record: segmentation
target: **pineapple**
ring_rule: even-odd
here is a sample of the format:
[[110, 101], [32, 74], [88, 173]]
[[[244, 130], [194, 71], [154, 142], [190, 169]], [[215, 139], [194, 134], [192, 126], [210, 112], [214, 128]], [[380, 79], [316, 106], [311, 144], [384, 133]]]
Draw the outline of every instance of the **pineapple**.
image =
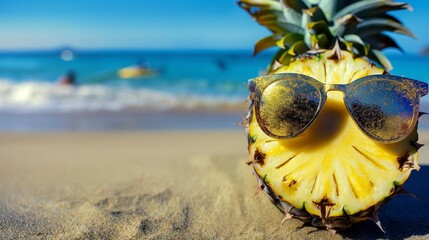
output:
[[[360, 130], [348, 113], [341, 92], [328, 92], [328, 99], [314, 123], [299, 136], [288, 139], [277, 139], [269, 136], [262, 131], [256, 119], [253, 95], [249, 96], [252, 102], [244, 124], [248, 138], [249, 159], [247, 163], [253, 168], [260, 187], [280, 210], [286, 214], [284, 220], [294, 217], [314, 226], [333, 231], [346, 228], [357, 222], [371, 219], [381, 228], [377, 215], [383, 205], [395, 195], [404, 192], [402, 186], [414, 169], [418, 170], [417, 153], [421, 146], [418, 142], [417, 127], [404, 139], [395, 143], [381, 143], [371, 139]], [[389, 31], [414, 37], [412, 33], [388, 12], [395, 10], [411, 9], [410, 5], [389, 0], [242, 0], [237, 3], [262, 25], [268, 28], [273, 34], [256, 42], [254, 54], [273, 46], [279, 48], [267, 70], [267, 74], [282, 73], [293, 73], [304, 74], [327, 84], [346, 84], [368, 75], [387, 74], [393, 68], [381, 50], [391, 47], [400, 49], [393, 39], [383, 33]]]

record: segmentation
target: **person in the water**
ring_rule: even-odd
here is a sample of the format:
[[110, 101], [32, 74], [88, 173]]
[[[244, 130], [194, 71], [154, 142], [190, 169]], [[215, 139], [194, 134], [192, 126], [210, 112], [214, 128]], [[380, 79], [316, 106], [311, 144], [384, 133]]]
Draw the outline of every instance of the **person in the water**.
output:
[[77, 84], [75, 75], [74, 71], [70, 70], [63, 76], [59, 79], [58, 83], [61, 85], [75, 85]]

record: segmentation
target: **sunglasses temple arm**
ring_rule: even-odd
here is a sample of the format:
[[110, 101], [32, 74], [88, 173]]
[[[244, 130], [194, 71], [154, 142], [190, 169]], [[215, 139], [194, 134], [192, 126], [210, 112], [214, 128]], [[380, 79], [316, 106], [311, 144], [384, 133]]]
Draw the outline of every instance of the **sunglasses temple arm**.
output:
[[253, 91], [254, 93], [256, 88], [256, 84], [254, 80], [255, 79], [251, 79], [247, 81], [249, 82], [248, 83], [247, 86], [249, 91], [253, 93]]

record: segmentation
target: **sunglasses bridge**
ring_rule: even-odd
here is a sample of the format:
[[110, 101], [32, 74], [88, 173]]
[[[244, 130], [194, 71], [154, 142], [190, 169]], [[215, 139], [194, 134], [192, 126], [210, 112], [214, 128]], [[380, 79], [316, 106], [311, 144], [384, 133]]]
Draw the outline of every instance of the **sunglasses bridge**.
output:
[[325, 84], [324, 87], [324, 92], [326, 93], [330, 91], [340, 91], [344, 93], [344, 95], [347, 89], [347, 85], [345, 84]]

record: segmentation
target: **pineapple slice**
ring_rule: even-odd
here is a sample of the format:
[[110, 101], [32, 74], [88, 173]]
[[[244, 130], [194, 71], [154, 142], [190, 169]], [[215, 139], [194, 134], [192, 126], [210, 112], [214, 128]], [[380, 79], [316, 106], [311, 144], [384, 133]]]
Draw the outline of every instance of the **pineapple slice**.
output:
[[[346, 215], [354, 215], [383, 203], [388, 198], [397, 191], [397, 187], [402, 185], [408, 177], [412, 169], [418, 169], [417, 158], [418, 147], [416, 130], [405, 139], [397, 143], [387, 144], [375, 141], [364, 134], [355, 123], [349, 114], [343, 101], [343, 92], [328, 92], [328, 99], [316, 121], [300, 135], [291, 139], [275, 139], [268, 136], [261, 130], [253, 113], [249, 123], [248, 136], [252, 140], [249, 145], [249, 159], [257, 174], [262, 179], [264, 187], [268, 187], [279, 201], [288, 203], [294, 208], [319, 217], [324, 221]], [[297, 60], [285, 67], [280, 68], [277, 72], [284, 72], [304, 74], [319, 80], [327, 84], [345, 84], [365, 76], [377, 74], [381, 74], [385, 71], [360, 58], [354, 59], [350, 53], [343, 51], [341, 61], [333, 60], [326, 57], [333, 53], [327, 53], [316, 56], [309, 56]], [[371, 211], [362, 218], [371, 218], [373, 213]]]

